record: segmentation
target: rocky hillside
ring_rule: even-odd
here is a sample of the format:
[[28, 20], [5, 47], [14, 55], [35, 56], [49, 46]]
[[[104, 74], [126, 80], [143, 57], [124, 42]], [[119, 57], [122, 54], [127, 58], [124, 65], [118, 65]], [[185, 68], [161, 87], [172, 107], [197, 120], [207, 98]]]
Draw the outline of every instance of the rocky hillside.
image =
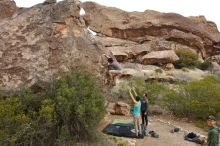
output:
[[[30, 8], [18, 8], [14, 1], [6, 0], [0, 0], [0, 88], [4, 90], [15, 89], [24, 83], [34, 88], [40, 88], [48, 81], [54, 78], [58, 78], [63, 73], [68, 72], [68, 67], [72, 65], [84, 65], [93, 73], [97, 76], [102, 76], [100, 59], [101, 54], [111, 52], [119, 62], [121, 62], [124, 68], [133, 69], [132, 72], [139, 72], [138, 69], [153, 70], [158, 67], [152, 65], [157, 65], [161, 67], [173, 68], [172, 63], [179, 59], [174, 50], [185, 49], [192, 50], [199, 54], [200, 60], [211, 59], [219, 62], [220, 47], [218, 42], [220, 41], [220, 34], [215, 23], [206, 20], [204, 16], [192, 17], [184, 17], [178, 14], [170, 13], [162, 13], [150, 10], [143, 12], [128, 12], [115, 8], [103, 6], [92, 2], [81, 3], [77, 0], [66, 0], [59, 2], [48, 0], [44, 3], [36, 5]], [[85, 11], [85, 15], [79, 15], [82, 7]], [[91, 35], [90, 30], [96, 32], [96, 35]]]
[[[81, 5], [85, 11], [85, 15], [83, 17], [88, 27], [92, 30], [97, 33], [95, 38], [98, 44], [102, 44], [102, 50], [106, 52], [111, 52], [116, 58], [127, 70], [122, 72], [122, 76], [133, 75], [138, 75], [143, 76], [143, 74], [149, 75], [149, 71], [154, 71], [157, 67], [151, 65], [157, 65], [163, 69], [167, 69], [169, 70], [174, 68], [172, 63], [179, 59], [175, 52], [177, 50], [191, 50], [198, 54], [199, 58], [199, 61], [203, 62], [205, 60], [213, 60], [219, 63], [219, 58], [220, 48], [218, 44], [220, 40], [220, 34], [215, 23], [207, 20], [204, 16], [192, 17], [185, 17], [181, 15], [173, 13], [162, 13], [151, 10], [147, 10], [143, 12], [128, 12], [115, 8], [103, 6], [93, 2], [86, 2]], [[200, 71], [198, 72], [189, 73], [190, 76], [201, 73]], [[176, 74], [176, 72], [170, 72], [167, 74]], [[169, 81], [171, 77], [164, 77]]]

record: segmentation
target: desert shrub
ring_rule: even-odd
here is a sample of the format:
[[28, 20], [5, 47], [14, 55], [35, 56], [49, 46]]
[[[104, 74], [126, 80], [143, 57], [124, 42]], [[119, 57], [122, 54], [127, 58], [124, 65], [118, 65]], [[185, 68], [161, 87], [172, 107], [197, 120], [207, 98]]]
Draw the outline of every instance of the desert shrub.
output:
[[87, 142], [93, 140], [95, 134], [95, 129], [100, 121], [103, 117], [105, 111], [104, 108], [104, 99], [102, 92], [93, 78], [87, 73], [79, 69], [72, 68], [69, 74], [62, 77], [57, 81], [55, 81], [49, 85], [46, 93], [34, 94], [27, 88], [23, 88], [19, 94], [8, 97], [4, 97], [0, 96], [0, 145], [30, 145], [34, 146], [45, 145], [51, 146], [56, 145], [70, 145], [80, 141]]
[[0, 145], [37, 145], [37, 144], [41, 145], [46, 143], [51, 146], [54, 137], [53, 135], [55, 131], [54, 114], [54, 107], [50, 99], [45, 99], [39, 100], [37, 96], [33, 95], [29, 90], [23, 88], [22, 94], [18, 96], [14, 95], [5, 99], [3, 98], [0, 99], [0, 130]]
[[99, 122], [103, 117], [105, 111], [104, 108], [104, 98], [101, 92], [100, 88], [94, 80], [89, 74], [83, 73], [85, 71], [81, 71], [74, 69], [72, 69], [69, 75], [65, 76], [58, 81], [54, 98], [55, 102], [55, 111], [57, 115], [58, 128], [62, 134], [60, 135], [60, 139], [62, 139], [68, 135], [72, 138], [74, 138], [78, 141], [81, 140], [85, 141], [90, 140], [93, 138], [95, 128], [96, 128]]
[[207, 70], [212, 68], [213, 67], [212, 62], [208, 61], [208, 60], [204, 61], [203, 63], [199, 63], [198, 66], [199, 69], [203, 70]]
[[220, 86], [216, 78], [212, 77], [208, 77], [199, 81], [195, 81], [185, 84], [180, 84], [178, 88], [179, 89], [169, 91], [165, 100], [166, 107], [169, 109], [176, 115], [187, 117], [195, 119], [205, 119], [209, 114], [218, 115], [219, 112], [220, 114]]
[[179, 60], [175, 61], [174, 64], [175, 68], [180, 69], [184, 67], [187, 68], [195, 68], [199, 62], [198, 61], [198, 55], [194, 52], [190, 50], [177, 50], [176, 53], [179, 58]]

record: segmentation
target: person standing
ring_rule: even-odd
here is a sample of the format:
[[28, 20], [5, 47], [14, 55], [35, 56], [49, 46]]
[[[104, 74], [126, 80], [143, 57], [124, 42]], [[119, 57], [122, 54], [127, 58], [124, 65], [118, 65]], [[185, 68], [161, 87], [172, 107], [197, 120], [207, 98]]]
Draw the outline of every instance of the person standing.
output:
[[148, 123], [148, 104], [149, 106], [148, 102], [149, 104], [147, 97], [148, 97], [147, 93], [144, 93], [144, 94], [141, 101], [141, 114], [142, 124], [145, 130], [146, 130]]
[[[129, 92], [130, 94], [130, 96], [131, 98], [134, 103], [133, 116], [134, 120], [135, 132], [136, 136], [139, 137], [142, 135], [140, 123], [140, 115], [141, 103], [140, 101], [141, 97], [137, 95], [136, 91], [135, 90], [130, 88]], [[132, 93], [132, 89], [133, 91], [135, 95], [135, 97]]]
[[219, 138], [220, 128], [216, 126], [216, 119], [213, 115], [209, 115], [207, 119], [207, 123], [210, 128], [208, 132], [208, 136], [207, 145], [210, 146], [219, 146]]

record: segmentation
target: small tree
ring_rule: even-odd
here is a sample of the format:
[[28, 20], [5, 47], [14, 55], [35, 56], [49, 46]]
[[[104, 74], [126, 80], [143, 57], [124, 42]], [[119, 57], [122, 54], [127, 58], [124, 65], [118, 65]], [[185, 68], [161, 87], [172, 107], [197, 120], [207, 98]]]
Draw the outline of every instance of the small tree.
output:
[[175, 62], [174, 63], [175, 68], [180, 69], [184, 67], [189, 68], [195, 68], [199, 62], [198, 61], [198, 55], [194, 52], [190, 50], [177, 50], [176, 53], [179, 58], [180, 59]]
[[104, 105], [104, 97], [101, 93], [100, 88], [93, 78], [87, 73], [83, 70], [74, 68], [71, 68], [71, 72], [67, 75], [62, 77], [57, 83], [56, 87], [56, 91], [54, 99], [55, 103], [55, 112], [56, 112], [59, 131], [61, 134], [59, 138], [61, 140], [68, 135], [78, 141], [83, 140], [81, 141], [86, 141], [90, 140], [94, 137], [94, 133], [95, 129], [99, 123], [100, 120], [102, 119], [105, 112]]

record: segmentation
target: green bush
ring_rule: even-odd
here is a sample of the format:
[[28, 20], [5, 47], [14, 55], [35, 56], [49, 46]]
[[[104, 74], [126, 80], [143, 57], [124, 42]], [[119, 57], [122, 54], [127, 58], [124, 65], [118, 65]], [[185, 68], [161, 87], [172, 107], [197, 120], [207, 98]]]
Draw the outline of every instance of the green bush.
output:
[[13, 95], [5, 99], [3, 98], [0, 99], [0, 130], [0, 145], [28, 145], [33, 144], [31, 145], [44, 144], [51, 145], [54, 137], [53, 135], [55, 131], [54, 114], [54, 107], [50, 99], [45, 99], [39, 100], [37, 96], [33, 95], [29, 90], [23, 88], [23, 92], [19, 96]]
[[178, 88], [175, 90], [169, 90], [166, 98], [164, 102], [167, 108], [169, 109], [176, 115], [187, 117], [194, 119], [202, 119], [204, 120], [209, 114], [218, 115], [220, 112], [220, 86], [217, 80], [213, 77], [208, 77], [204, 79], [199, 81], [194, 81], [190, 83], [184, 84], [180, 84]]
[[93, 140], [95, 134], [95, 130], [100, 121], [103, 117], [105, 111], [104, 108], [104, 99], [102, 92], [92, 77], [87, 73], [79, 69], [72, 68], [70, 74], [63, 76], [57, 81], [55, 81], [48, 86], [47, 92], [38, 94], [34, 94], [28, 89], [22, 89], [19, 95], [13, 95], [10, 97], [0, 97], [0, 145], [33, 145], [31, 146], [46, 145], [50, 146], [59, 145], [72, 145], [76, 142], [82, 141], [87, 142]]
[[177, 50], [176, 53], [179, 58], [179, 60], [175, 61], [174, 64], [175, 68], [180, 69], [184, 67], [187, 68], [195, 68], [198, 64], [199, 63], [198, 60], [198, 55], [194, 52], [190, 50]]
[[[104, 109], [104, 98], [101, 93], [100, 89], [96, 82], [91, 78], [89, 74], [83, 73], [85, 71], [80, 71], [72, 69], [69, 75], [65, 76], [58, 81], [54, 98], [55, 102], [55, 109], [57, 116], [58, 127], [64, 135], [69, 135], [74, 138], [78, 141], [81, 140], [85, 141], [90, 140], [93, 138], [95, 128], [96, 128], [99, 123], [99, 121], [103, 118], [105, 110]], [[64, 138], [60, 135], [62, 140]]]
[[212, 62], [205, 60], [207, 61], [205, 61], [202, 63], [198, 64], [198, 68], [202, 70], [207, 70], [212, 68], [213, 67]]

